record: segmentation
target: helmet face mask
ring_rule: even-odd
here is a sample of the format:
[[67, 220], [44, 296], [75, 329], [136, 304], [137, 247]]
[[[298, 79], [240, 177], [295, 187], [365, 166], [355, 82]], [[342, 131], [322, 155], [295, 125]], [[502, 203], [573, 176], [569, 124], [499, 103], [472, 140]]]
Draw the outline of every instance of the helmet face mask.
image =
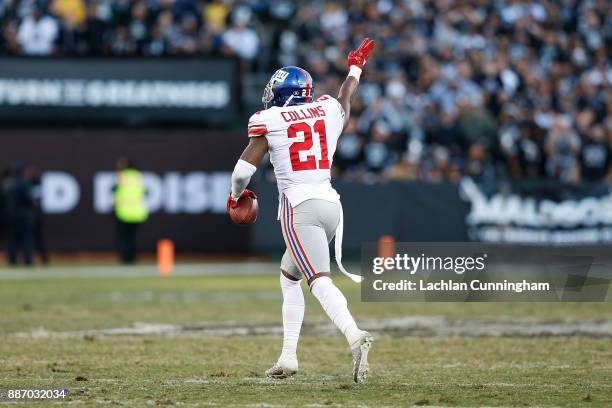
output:
[[264, 110], [268, 108], [268, 104], [270, 104], [274, 98], [274, 94], [272, 90], [273, 83], [273, 79], [270, 79], [265, 88], [261, 100], [264, 106]]
[[301, 68], [292, 66], [281, 68], [274, 73], [265, 88], [261, 99], [265, 109], [269, 108], [269, 105], [281, 107], [286, 106], [297, 105], [311, 102], [313, 98], [313, 82], [309, 73]]

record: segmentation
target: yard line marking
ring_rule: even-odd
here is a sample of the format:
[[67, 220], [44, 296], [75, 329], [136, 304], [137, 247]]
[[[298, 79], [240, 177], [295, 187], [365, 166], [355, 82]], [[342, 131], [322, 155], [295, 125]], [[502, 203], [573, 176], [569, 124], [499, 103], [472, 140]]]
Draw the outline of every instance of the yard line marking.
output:
[[[75, 266], [40, 268], [24, 268], [14, 269], [0, 268], [0, 281], [5, 280], [58, 279], [87, 278], [114, 278], [158, 277], [159, 275], [155, 265], [122, 266], [118, 265], [112, 266]], [[184, 264], [176, 265], [174, 276], [255, 276], [278, 273], [279, 263], [258, 262], [253, 263], [218, 263]]]
[[[0, 268], [0, 281], [12, 281], [46, 279], [104, 278], [118, 279], [123, 278], [160, 277], [155, 264], [144, 264], [131, 266], [117, 265], [95, 266], [62, 266], [23, 268]], [[279, 272], [279, 262], [257, 262], [235, 262], [231, 263], [219, 262], [184, 264], [176, 264], [173, 276], [185, 277], [248, 276], [262, 276], [266, 275], [273, 276]], [[360, 267], [355, 263], [356, 268]]]
[[[572, 321], [562, 323], [536, 322], [529, 320], [484, 321], [478, 320], [452, 320], [434, 317], [410, 317], [406, 318], [366, 320], [361, 322], [362, 328], [380, 335], [391, 335], [395, 337], [462, 337], [466, 338], [483, 337], [509, 338], [516, 337], [568, 337], [583, 336], [597, 338], [612, 338], [612, 320], [593, 322]], [[96, 337], [134, 336], [205, 337], [250, 336], [276, 336], [282, 334], [282, 325], [189, 325], [134, 323], [132, 326], [94, 330], [57, 332], [42, 328], [28, 332], [15, 333], [12, 335], [21, 338], [73, 338]], [[302, 332], [319, 335], [336, 335], [336, 328], [330, 323], [305, 323]]]

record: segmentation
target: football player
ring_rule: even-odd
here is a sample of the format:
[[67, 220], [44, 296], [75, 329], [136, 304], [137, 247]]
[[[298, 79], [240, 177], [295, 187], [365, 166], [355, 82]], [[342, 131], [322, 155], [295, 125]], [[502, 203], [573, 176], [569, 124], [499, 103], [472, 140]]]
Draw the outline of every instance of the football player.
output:
[[345, 336], [353, 354], [353, 378], [355, 382], [364, 382], [368, 373], [368, 355], [373, 339], [369, 333], [359, 329], [348, 309], [346, 298], [330, 278], [330, 264], [329, 243], [336, 236], [335, 249], [336, 261], [341, 271], [354, 280], [360, 281], [360, 277], [347, 273], [341, 262], [341, 246], [343, 222], [342, 209], [339, 196], [330, 183], [330, 171], [338, 139], [349, 120], [351, 99], [356, 92], [363, 69], [376, 43], [367, 37], [357, 49], [348, 54], [348, 75], [341, 87], [337, 99], [326, 94], [315, 100], [312, 76], [303, 69], [295, 66], [283, 67], [275, 72], [265, 88], [262, 100], [265, 109], [251, 116], [248, 125], [249, 142], [233, 170], [231, 191], [228, 201], [228, 208], [235, 208], [238, 199], [243, 196], [255, 197], [254, 193], [246, 188], [263, 156], [269, 152], [279, 189], [279, 202], [278, 217], [286, 247], [281, 263], [280, 284], [283, 296], [282, 313], [284, 334], [282, 350], [277, 362], [265, 372], [268, 377], [283, 378], [298, 372], [297, 345], [304, 314], [304, 299], [300, 283], [305, 278], [311, 292], [320, 303], [328, 316]]

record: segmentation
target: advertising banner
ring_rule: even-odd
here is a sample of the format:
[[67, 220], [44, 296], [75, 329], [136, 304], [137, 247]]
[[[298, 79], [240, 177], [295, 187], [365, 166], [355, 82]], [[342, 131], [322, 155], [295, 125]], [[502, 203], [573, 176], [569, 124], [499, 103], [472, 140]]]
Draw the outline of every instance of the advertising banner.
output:
[[120, 156], [128, 158], [143, 172], [147, 204], [152, 216], [140, 227], [139, 244], [143, 250], [154, 251], [157, 241], [164, 238], [172, 239], [178, 252], [230, 253], [247, 251], [249, 227], [234, 225], [227, 216], [225, 207], [230, 184], [231, 173], [237, 157], [246, 143], [245, 138], [234, 134], [196, 130], [128, 129], [120, 128], [72, 129], [51, 128], [47, 129], [4, 129], [0, 161], [2, 165], [34, 166], [42, 175], [41, 191], [44, 214], [44, 232], [50, 251], [109, 251], [115, 248], [115, 219], [113, 213], [113, 188], [116, 180], [115, 163]]
[[466, 179], [461, 182], [459, 191], [462, 197], [470, 203], [470, 209], [465, 219], [468, 235], [472, 241], [495, 243], [506, 243], [544, 245], [567, 245], [608, 244], [612, 243], [612, 193], [609, 187], [603, 183], [594, 185], [590, 184], [566, 185], [554, 182], [524, 183], [506, 184], [492, 192], [488, 192], [470, 179]]
[[214, 123], [229, 122], [236, 117], [239, 107], [236, 61], [224, 59], [116, 59], [63, 58], [57, 59], [5, 58], [0, 60], [0, 120], [4, 123], [10, 122], [15, 123], [49, 122], [58, 123], [90, 123], [94, 122], [139, 124], [156, 123]]

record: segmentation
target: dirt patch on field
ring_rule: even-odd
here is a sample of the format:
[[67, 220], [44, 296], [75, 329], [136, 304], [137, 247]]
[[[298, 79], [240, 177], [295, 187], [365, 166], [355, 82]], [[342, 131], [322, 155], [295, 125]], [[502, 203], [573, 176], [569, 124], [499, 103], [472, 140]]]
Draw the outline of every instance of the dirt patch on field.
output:
[[[395, 337], [559, 337], [582, 336], [612, 338], [612, 320], [597, 322], [541, 322], [525, 320], [486, 321], [482, 320], [452, 320], [436, 317], [411, 317], [360, 321], [360, 327], [371, 332], [391, 335]], [[135, 323], [128, 327], [81, 331], [61, 332], [47, 330], [43, 328], [29, 332], [16, 333], [16, 337], [29, 338], [83, 338], [87, 339], [110, 336], [211, 336], [215, 337], [281, 335], [283, 327], [276, 325], [232, 325], [222, 326], [200, 325], [182, 325]], [[309, 334], [326, 335], [335, 334], [337, 330], [332, 324], [312, 324], [305, 323], [302, 331]]]

